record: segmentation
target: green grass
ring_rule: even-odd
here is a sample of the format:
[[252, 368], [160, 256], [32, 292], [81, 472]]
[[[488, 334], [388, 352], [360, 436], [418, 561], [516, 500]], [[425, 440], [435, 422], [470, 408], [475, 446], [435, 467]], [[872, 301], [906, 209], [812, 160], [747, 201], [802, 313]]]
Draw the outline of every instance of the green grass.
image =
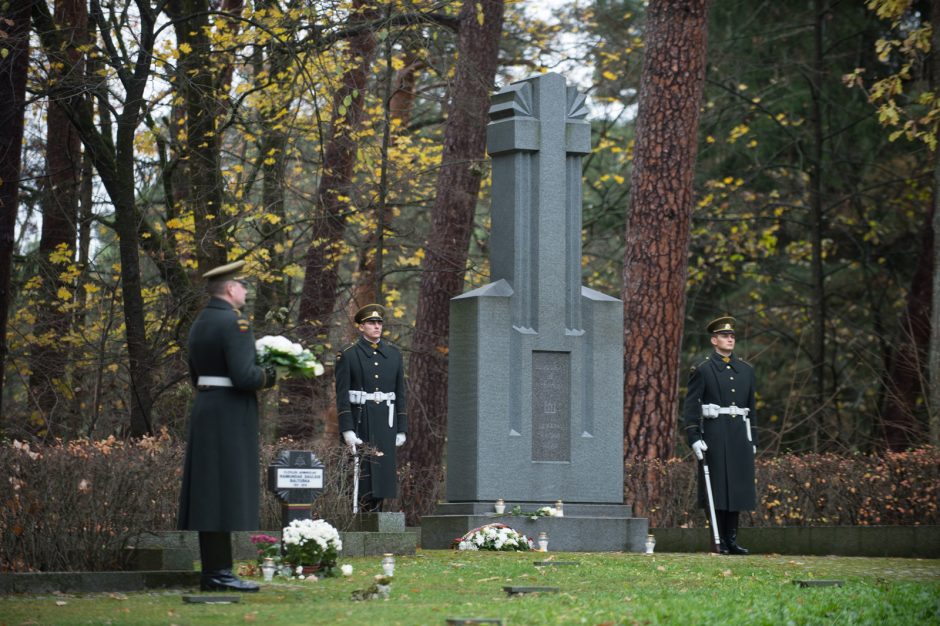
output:
[[[445, 551], [422, 551], [416, 556], [398, 558], [391, 599], [352, 602], [350, 592], [367, 587], [380, 568], [378, 557], [343, 559], [355, 567], [353, 577], [266, 584], [260, 593], [243, 595], [240, 604], [208, 606], [183, 604], [181, 596], [192, 589], [126, 594], [91, 594], [0, 597], [0, 624], [258, 624], [263, 626], [313, 624], [441, 624], [454, 617], [501, 618], [504, 624], [751, 624], [788, 625], [815, 624], [940, 625], [940, 560], [780, 556], [721, 557], [704, 554], [659, 554], [655, 555], [592, 553], [460, 553]], [[559, 586], [560, 593], [508, 598], [502, 589], [506, 585]], [[792, 583], [795, 579], [844, 579], [844, 587], [801, 588]], [[536, 568], [532, 563], [546, 556], [581, 563], [578, 567]]]

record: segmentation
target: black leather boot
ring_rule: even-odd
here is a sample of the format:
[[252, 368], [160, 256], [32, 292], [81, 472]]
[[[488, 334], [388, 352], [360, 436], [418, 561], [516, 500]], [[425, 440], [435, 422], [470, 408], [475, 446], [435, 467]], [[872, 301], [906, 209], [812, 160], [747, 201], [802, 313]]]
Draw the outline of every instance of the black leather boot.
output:
[[241, 580], [232, 571], [232, 562], [231, 534], [227, 532], [199, 531], [200, 556], [202, 564], [202, 572], [200, 580], [200, 587], [202, 591], [221, 591], [256, 592], [260, 590], [257, 584]]
[[204, 572], [201, 577], [200, 586], [202, 591], [226, 591], [249, 592], [258, 592], [260, 587], [257, 584], [239, 579], [230, 569], [224, 569]]
[[724, 536], [727, 548], [730, 554], [737, 555], [748, 555], [750, 551], [737, 544], [736, 540], [738, 527], [739, 516], [739, 512], [735, 511], [729, 511], [726, 516], [727, 529]]

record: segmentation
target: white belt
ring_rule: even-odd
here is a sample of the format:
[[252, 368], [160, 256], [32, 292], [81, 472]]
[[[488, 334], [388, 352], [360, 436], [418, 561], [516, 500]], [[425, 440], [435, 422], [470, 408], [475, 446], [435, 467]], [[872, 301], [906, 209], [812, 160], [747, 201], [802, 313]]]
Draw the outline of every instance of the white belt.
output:
[[702, 407], [702, 415], [704, 418], [713, 419], [718, 417], [723, 414], [726, 415], [747, 417], [750, 409], [733, 406], [727, 407], [722, 407], [716, 404], [704, 404]]
[[372, 392], [370, 393], [358, 390], [349, 390], [349, 399], [352, 404], [361, 405], [366, 404], [367, 401], [386, 402], [388, 409], [388, 422], [389, 428], [393, 428], [394, 412], [394, 401], [396, 397], [394, 392], [385, 393], [381, 392]]
[[235, 386], [229, 377], [217, 376], [199, 376], [197, 382], [197, 386], [231, 387]]

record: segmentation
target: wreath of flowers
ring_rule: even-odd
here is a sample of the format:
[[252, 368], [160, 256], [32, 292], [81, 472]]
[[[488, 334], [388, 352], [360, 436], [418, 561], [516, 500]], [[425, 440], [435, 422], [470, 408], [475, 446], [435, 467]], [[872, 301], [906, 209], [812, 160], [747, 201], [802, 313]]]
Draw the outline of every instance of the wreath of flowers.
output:
[[533, 549], [533, 541], [523, 534], [519, 533], [509, 526], [501, 523], [492, 523], [471, 530], [453, 541], [452, 548], [459, 550], [476, 551], [480, 550], [499, 551], [529, 551]]

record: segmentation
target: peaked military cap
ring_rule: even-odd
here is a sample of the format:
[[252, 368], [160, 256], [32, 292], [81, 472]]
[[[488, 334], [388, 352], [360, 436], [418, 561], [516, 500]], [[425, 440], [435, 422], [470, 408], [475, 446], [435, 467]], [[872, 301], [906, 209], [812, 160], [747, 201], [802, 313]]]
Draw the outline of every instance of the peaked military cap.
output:
[[360, 324], [371, 320], [384, 321], [384, 319], [386, 312], [384, 307], [378, 304], [369, 304], [359, 309], [355, 315], [354, 319], [356, 324]]
[[722, 316], [708, 323], [706, 327], [707, 332], [711, 334], [720, 333], [734, 333], [735, 331], [734, 324], [735, 326], [736, 320], [730, 316]]
[[211, 281], [234, 280], [239, 280], [245, 278], [240, 273], [245, 264], [245, 260], [240, 260], [216, 267], [206, 272], [202, 276], [206, 279]]

